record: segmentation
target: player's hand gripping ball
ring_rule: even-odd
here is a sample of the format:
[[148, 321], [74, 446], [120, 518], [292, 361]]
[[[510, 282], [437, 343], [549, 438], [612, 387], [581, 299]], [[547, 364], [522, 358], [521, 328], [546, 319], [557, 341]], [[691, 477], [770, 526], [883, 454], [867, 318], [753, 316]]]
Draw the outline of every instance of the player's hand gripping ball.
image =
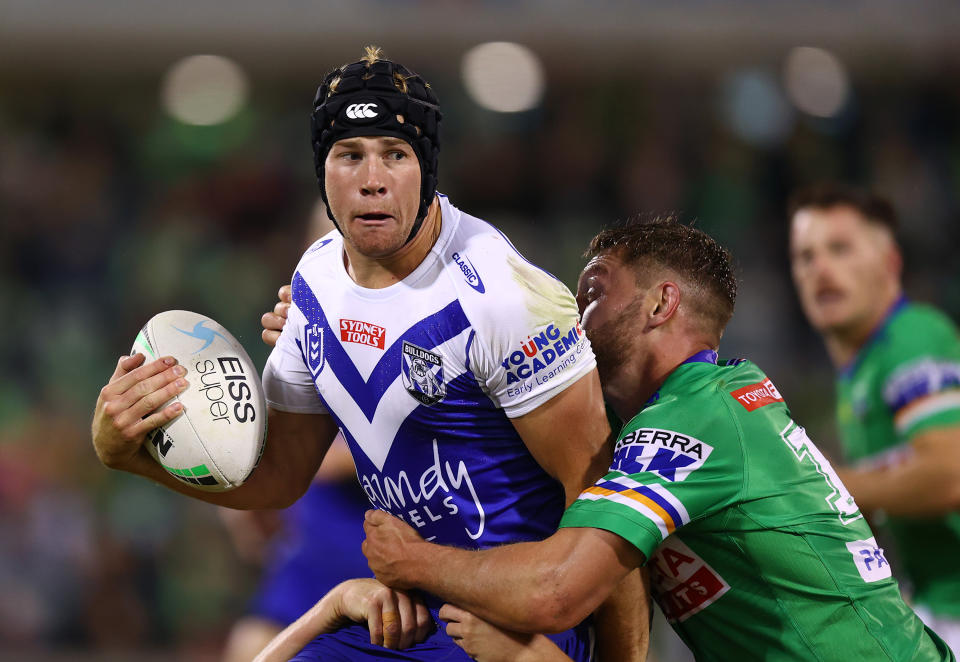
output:
[[174, 310], [160, 313], [151, 318], [137, 336], [131, 351], [145, 354], [149, 360], [169, 354], [186, 368], [189, 387], [174, 398], [184, 405], [183, 414], [148, 435], [145, 443], [150, 454], [169, 473], [181, 481], [207, 491], [226, 491], [241, 485], [255, 469], [263, 450], [266, 433], [266, 405], [258, 371], [241, 345], [225, 328], [208, 317], [188, 311]]

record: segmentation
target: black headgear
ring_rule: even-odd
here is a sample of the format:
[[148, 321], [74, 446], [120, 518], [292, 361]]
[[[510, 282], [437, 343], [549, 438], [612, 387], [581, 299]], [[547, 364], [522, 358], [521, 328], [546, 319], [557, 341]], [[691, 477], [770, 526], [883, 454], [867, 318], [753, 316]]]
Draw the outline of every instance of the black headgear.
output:
[[408, 142], [417, 156], [421, 171], [421, 197], [418, 215], [407, 241], [411, 240], [419, 230], [436, 193], [439, 144], [439, 126], [441, 117], [436, 96], [424, 80], [401, 65], [378, 57], [379, 52], [368, 48], [368, 58], [341, 67], [327, 74], [316, 95], [311, 118], [311, 134], [316, 172], [322, 197], [329, 217], [337, 225], [329, 206], [324, 179], [324, 163], [329, 150], [336, 141], [349, 137], [366, 136], [392, 136]]

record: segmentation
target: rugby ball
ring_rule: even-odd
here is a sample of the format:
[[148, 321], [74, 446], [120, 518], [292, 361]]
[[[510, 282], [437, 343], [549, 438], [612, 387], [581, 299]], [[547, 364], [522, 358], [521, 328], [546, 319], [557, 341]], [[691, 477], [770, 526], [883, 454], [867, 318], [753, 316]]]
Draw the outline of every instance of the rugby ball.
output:
[[146, 323], [134, 341], [132, 353], [144, 353], [148, 361], [170, 355], [187, 369], [188, 388], [168, 403], [178, 401], [183, 404], [183, 412], [176, 419], [148, 434], [145, 443], [150, 454], [167, 472], [179, 480], [202, 490], [220, 492], [238, 487], [248, 478], [259, 462], [266, 436], [266, 404], [258, 371], [240, 343], [221, 325], [204, 315], [182, 310], [172, 310], [157, 314]]

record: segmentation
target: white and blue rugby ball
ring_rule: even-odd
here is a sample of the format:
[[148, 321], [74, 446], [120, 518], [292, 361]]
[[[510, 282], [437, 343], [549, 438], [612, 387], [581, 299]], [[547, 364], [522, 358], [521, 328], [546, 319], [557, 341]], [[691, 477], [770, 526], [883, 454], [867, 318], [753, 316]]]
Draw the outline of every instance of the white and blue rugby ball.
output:
[[148, 362], [169, 354], [187, 369], [188, 388], [172, 400], [181, 402], [185, 408], [179, 417], [147, 435], [145, 443], [150, 454], [169, 473], [180, 481], [207, 491], [226, 491], [241, 485], [255, 469], [263, 451], [266, 434], [266, 404], [258, 371], [241, 345], [223, 326], [206, 316], [184, 310], [173, 310], [160, 313], [151, 318], [137, 336], [131, 353], [145, 353]]

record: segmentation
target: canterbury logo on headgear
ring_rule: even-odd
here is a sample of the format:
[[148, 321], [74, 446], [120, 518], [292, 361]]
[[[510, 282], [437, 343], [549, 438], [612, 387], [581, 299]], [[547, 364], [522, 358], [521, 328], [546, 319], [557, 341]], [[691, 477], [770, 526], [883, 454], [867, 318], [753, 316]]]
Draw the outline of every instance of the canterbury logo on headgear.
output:
[[378, 113], [377, 109], [378, 105], [375, 103], [357, 103], [348, 105], [345, 112], [345, 117], [352, 119], [367, 119], [377, 117]]

